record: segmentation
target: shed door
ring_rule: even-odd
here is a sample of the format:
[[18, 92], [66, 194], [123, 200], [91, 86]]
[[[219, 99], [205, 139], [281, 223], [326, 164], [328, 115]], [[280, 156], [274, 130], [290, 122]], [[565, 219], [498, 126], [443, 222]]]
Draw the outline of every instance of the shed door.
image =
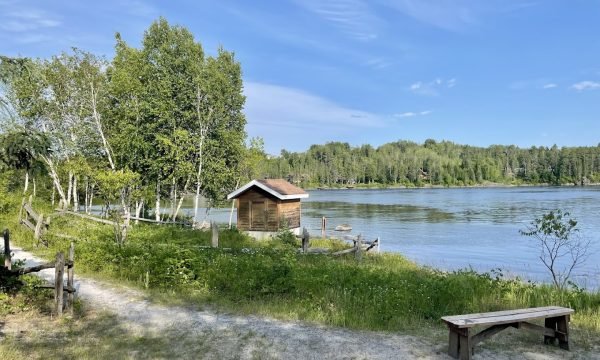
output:
[[264, 202], [256, 202], [252, 201], [251, 204], [251, 230], [266, 230], [266, 214], [267, 214]]

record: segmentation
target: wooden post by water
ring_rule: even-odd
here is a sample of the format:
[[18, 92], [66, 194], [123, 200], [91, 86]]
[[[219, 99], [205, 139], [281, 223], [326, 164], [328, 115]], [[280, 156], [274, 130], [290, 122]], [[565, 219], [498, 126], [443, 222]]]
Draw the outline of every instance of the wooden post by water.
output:
[[9, 238], [10, 234], [8, 229], [3, 230], [4, 246], [4, 267], [5, 267], [9, 270], [11, 270], [11, 255]]
[[69, 262], [68, 266], [67, 283], [68, 292], [67, 299], [67, 307], [72, 315], [73, 312], [74, 292], [74, 244], [75, 243], [71, 242], [69, 250], [69, 254], [68, 258]]
[[303, 253], [307, 253], [309, 245], [309, 240], [310, 236], [306, 227], [303, 228], [302, 237], [302, 249]]
[[214, 222], [211, 222], [212, 233], [212, 237], [211, 246], [214, 248], [218, 248], [219, 236], [219, 232], [217, 224], [213, 221]]
[[64, 271], [65, 261], [63, 252], [59, 252], [56, 256], [55, 273], [55, 310], [57, 317], [61, 317], [63, 312], [63, 285]]
[[356, 244], [355, 243], [356, 248], [355, 253], [355, 259], [360, 261], [361, 259], [362, 261], [362, 236], [360, 233], [357, 237]]
[[326, 235], [326, 227], [327, 221], [326, 217], [323, 216], [322, 219], [321, 229], [322, 237], [324, 238]]

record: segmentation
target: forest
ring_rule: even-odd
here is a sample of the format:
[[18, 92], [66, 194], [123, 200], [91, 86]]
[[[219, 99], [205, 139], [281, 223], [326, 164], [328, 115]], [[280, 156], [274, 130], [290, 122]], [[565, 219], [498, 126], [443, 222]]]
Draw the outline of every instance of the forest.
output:
[[449, 141], [436, 141], [428, 138], [422, 145], [409, 141], [399, 141], [382, 145], [376, 148], [370, 145], [364, 145], [353, 147], [347, 143], [331, 142], [324, 145], [313, 145], [305, 152], [290, 152], [283, 150], [280, 156], [269, 159], [262, 170], [264, 177], [282, 177], [309, 187], [320, 186], [340, 186], [369, 185], [392, 186], [467, 186], [490, 183], [508, 184], [587, 185], [600, 182], [600, 145], [587, 147], [533, 147], [526, 149], [514, 146], [494, 145], [486, 148], [455, 144]]
[[[15, 188], [17, 178], [24, 196], [43, 194], [55, 207], [90, 212], [91, 206], [99, 202], [128, 219], [133, 214], [150, 216], [150, 208], [157, 220], [174, 220], [178, 217], [184, 194], [194, 194], [197, 216], [199, 199], [203, 197], [212, 204], [221, 199], [241, 181], [240, 176], [248, 173], [245, 159], [252, 159], [251, 151], [247, 155], [246, 142], [243, 87], [241, 66], [232, 52], [219, 48], [215, 56], [206, 56], [201, 45], [185, 27], [170, 25], [161, 17], [146, 30], [140, 47], [131, 46], [117, 33], [115, 37], [115, 54], [111, 60], [76, 48], [47, 59], [13, 58], [4, 56], [0, 57], [0, 168], [5, 187]], [[169, 210], [155, 211], [165, 199], [170, 205]]]

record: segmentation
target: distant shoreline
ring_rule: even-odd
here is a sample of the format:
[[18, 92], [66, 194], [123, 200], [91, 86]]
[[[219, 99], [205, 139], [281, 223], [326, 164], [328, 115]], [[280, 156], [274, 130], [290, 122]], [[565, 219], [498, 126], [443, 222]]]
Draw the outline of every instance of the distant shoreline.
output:
[[565, 187], [579, 187], [583, 188], [600, 186], [600, 183], [592, 183], [584, 185], [568, 184], [562, 184], [558, 185], [546, 183], [534, 184], [514, 184], [492, 183], [482, 183], [484, 184], [468, 185], [450, 185], [452, 186], [426, 184], [419, 186], [391, 185], [392, 186], [374, 185], [362, 185], [350, 187], [343, 186], [335, 187], [327, 187], [323, 186], [315, 187], [308, 187], [303, 189], [312, 191], [319, 190], [379, 190], [402, 189], [441, 189], [464, 188], [516, 188], [521, 187], [525, 188], [530, 187], [554, 187], [558, 188]]

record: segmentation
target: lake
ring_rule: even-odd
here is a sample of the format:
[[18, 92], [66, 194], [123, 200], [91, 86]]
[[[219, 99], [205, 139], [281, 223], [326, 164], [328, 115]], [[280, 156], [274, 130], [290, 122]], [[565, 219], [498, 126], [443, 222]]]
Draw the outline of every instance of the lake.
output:
[[[501, 268], [506, 276], [518, 276], [536, 281], [549, 281], [549, 274], [539, 259], [539, 250], [533, 239], [520, 235], [519, 231], [535, 218], [550, 210], [558, 208], [569, 212], [578, 220], [582, 235], [591, 239], [591, 255], [585, 264], [576, 271], [575, 278], [579, 284], [591, 289], [600, 287], [600, 187], [512, 187], [508, 188], [445, 188], [361, 190], [321, 190], [309, 191], [310, 197], [302, 202], [302, 225], [307, 227], [312, 234], [319, 235], [322, 215], [328, 219], [328, 235], [343, 236], [333, 230], [337, 224], [349, 223], [353, 228], [351, 235], [361, 234], [368, 240], [380, 237], [382, 250], [400, 253], [421, 264], [447, 270], [471, 267], [479, 271]], [[220, 222], [227, 222], [229, 217], [228, 209], [215, 209], [210, 217]]]

